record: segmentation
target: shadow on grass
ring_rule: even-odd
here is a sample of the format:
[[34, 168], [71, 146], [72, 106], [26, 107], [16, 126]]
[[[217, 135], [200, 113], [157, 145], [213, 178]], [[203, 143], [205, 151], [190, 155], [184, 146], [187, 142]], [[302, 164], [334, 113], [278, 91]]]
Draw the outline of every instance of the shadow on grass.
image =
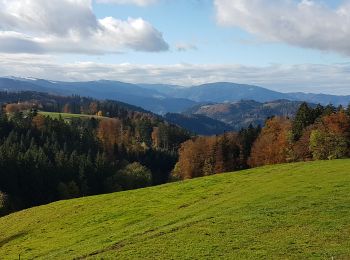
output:
[[22, 232], [18, 233], [14, 235], [8, 237], [1, 240], [0, 241], [0, 248], [11, 241], [26, 235], [27, 234], [29, 233], [27, 232]]

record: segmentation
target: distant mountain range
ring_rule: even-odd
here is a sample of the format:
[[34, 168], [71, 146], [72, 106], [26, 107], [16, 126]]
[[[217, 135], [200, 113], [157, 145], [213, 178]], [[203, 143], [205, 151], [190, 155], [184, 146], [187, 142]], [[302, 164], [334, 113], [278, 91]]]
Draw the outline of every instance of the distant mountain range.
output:
[[325, 105], [331, 103], [334, 105], [347, 105], [350, 101], [350, 96], [341, 96], [321, 94], [295, 93], [282, 93], [256, 86], [222, 82], [206, 84], [192, 87], [187, 87], [164, 84], [133, 84], [116, 81], [108, 81], [104, 80], [84, 82], [70, 82], [52, 81], [40, 79], [9, 77], [4, 77], [0, 79], [0, 90], [16, 91], [27, 90], [43, 92], [47, 92], [51, 94], [66, 95], [73, 95], [73, 94], [101, 99], [105, 99], [116, 100], [138, 106], [158, 114], [175, 113], [181, 113], [195, 106], [200, 106], [207, 103], [227, 103], [236, 102], [242, 100], [254, 100], [258, 102], [267, 102], [275, 100], [305, 101], [312, 103], [319, 103]]
[[46, 92], [50, 94], [66, 95], [78, 95], [90, 97], [98, 99], [106, 99], [119, 101], [144, 108], [146, 110], [159, 114], [164, 114], [170, 112], [181, 112], [199, 103], [189, 99], [181, 98], [174, 98], [161, 93], [154, 89], [142, 87], [138, 85], [115, 81], [104, 81], [106, 80], [83, 82], [69, 82], [51, 81], [39, 79], [7, 77], [9, 78], [0, 78], [0, 90], [15, 91], [21, 91], [25, 90], [42, 92]]
[[283, 93], [267, 89], [262, 87], [250, 85], [221, 82], [206, 84], [186, 88], [184, 87], [162, 85], [161, 89], [157, 84], [154, 88], [152, 88], [152, 85], [148, 85], [148, 89], [157, 89], [160, 92], [166, 95], [176, 98], [186, 98], [200, 103], [207, 102], [219, 103], [232, 102], [243, 100], [254, 100], [260, 102], [267, 102], [275, 100], [305, 101], [307, 102], [325, 105], [332, 104], [336, 106], [341, 105], [348, 105], [350, 102], [350, 95], [346, 96], [342, 96], [323, 94], [301, 93], [302, 92], [294, 93]]
[[116, 81], [103, 80], [84, 82], [64, 82], [30, 78], [2, 77], [0, 81], [0, 90], [15, 91], [35, 91], [64, 96], [71, 95], [77, 95], [101, 99], [114, 100], [130, 104], [163, 116], [168, 121], [200, 135], [207, 135], [220, 134], [226, 131], [238, 130], [249, 125], [263, 125], [267, 118], [276, 115], [293, 117], [298, 108], [303, 100], [309, 103], [326, 105], [330, 103], [334, 105], [346, 105], [350, 103], [350, 96], [341, 96], [321, 94], [295, 93], [282, 93], [256, 86], [222, 82], [187, 87], [165, 84], [133, 84]]

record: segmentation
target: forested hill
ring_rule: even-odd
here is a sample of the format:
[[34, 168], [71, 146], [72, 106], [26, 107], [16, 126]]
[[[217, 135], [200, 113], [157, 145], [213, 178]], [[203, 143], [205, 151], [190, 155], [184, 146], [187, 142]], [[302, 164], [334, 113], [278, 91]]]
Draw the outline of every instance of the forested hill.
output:
[[[277, 163], [344, 158], [350, 157], [350, 106], [346, 109], [330, 105], [310, 107], [307, 103], [300, 104], [294, 118], [282, 117], [271, 117], [262, 129], [251, 125], [236, 132], [226, 132], [222, 135], [207, 137], [193, 137], [184, 129], [164, 121], [161, 117], [126, 104], [113, 101], [102, 101], [75, 96], [64, 97], [32, 92], [23, 93], [0, 93], [2, 105], [0, 112], [0, 215], [21, 209], [58, 200], [138, 188], [165, 183], [170, 180], [192, 178]], [[269, 106], [275, 105], [270, 101]]]
[[175, 113], [181, 113], [194, 106], [205, 103], [217, 103], [236, 102], [242, 100], [254, 100], [260, 102], [268, 102], [275, 100], [305, 101], [306, 102], [325, 105], [332, 104], [336, 106], [341, 105], [347, 105], [350, 101], [350, 96], [341, 96], [322, 94], [300, 93], [283, 93], [270, 90], [263, 87], [250, 85], [232, 83], [228, 82], [219, 82], [189, 87], [177, 86], [166, 84], [133, 84], [117, 81], [100, 80], [85, 82], [64, 82], [39, 79], [27, 78], [8, 77], [4, 78], [0, 77], [0, 90], [13, 91], [34, 91], [51, 93], [61, 95], [79, 95], [83, 96], [88, 95], [97, 99], [108, 99], [121, 101], [140, 107], [158, 114]]
[[[16, 92], [0, 91], [0, 104], [4, 104], [19, 103], [27, 102], [32, 103], [37, 105], [39, 109], [50, 112], [67, 112], [80, 114], [81, 113], [88, 113], [92, 114], [97, 113], [96, 111], [97, 107], [86, 107], [97, 101], [96, 99], [87, 97], [83, 97], [78, 95], [67, 96], [50, 94], [42, 92], [30, 91], [22, 91]], [[109, 112], [115, 112], [115, 110], [128, 110], [136, 112], [141, 112], [149, 114], [153, 114], [151, 112], [147, 111], [140, 107], [131, 105], [127, 103], [122, 102], [113, 100], [106, 100], [104, 101], [99, 101], [98, 103], [102, 109], [106, 109], [106, 113]], [[107, 111], [109, 107], [111, 111]], [[113, 107], [117, 108], [119, 109], [113, 109]]]
[[225, 133], [222, 135], [207, 137], [203, 136], [191, 139], [182, 144], [179, 150], [179, 159], [173, 171], [173, 176], [177, 178], [184, 179], [195, 178], [224, 172], [241, 170], [247, 167], [253, 167], [283, 163], [317, 160], [328, 160], [346, 158], [350, 158], [350, 106], [346, 109], [342, 107], [335, 108], [332, 104], [325, 107], [319, 105], [313, 108], [304, 103], [300, 106], [294, 118], [280, 117], [273, 117], [267, 120], [265, 125], [262, 129], [251, 126], [236, 133]]
[[[238, 131], [242, 128], [246, 128], [251, 124], [254, 126], [263, 126], [267, 118], [269, 118], [273, 116], [294, 117], [300, 106], [304, 102], [297, 101], [281, 100], [277, 100], [263, 103], [252, 100], [242, 100], [237, 102], [225, 103], [218, 103], [202, 105], [198, 105], [184, 112], [185, 115], [202, 115], [221, 122], [231, 127], [233, 130]], [[317, 105], [310, 104], [311, 108]], [[183, 126], [180, 122], [179, 126]]]
[[233, 131], [234, 129], [233, 127], [221, 121], [205, 116], [206, 115], [189, 114], [167, 113], [164, 117], [167, 121], [178, 125], [196, 134], [201, 135], [211, 135], [222, 134], [226, 132]]
[[144, 88], [134, 84], [127, 83], [116, 81], [101, 80], [85, 82], [67, 82], [51, 81], [39, 79], [29, 79], [9, 77], [10, 78], [0, 78], [0, 90], [12, 91], [35, 91], [61, 95], [77, 95], [84, 96], [88, 95], [97, 99], [106, 99], [122, 101], [140, 107], [158, 114], [163, 114], [169, 112], [180, 112], [196, 104], [196, 102], [185, 98], [174, 98], [170, 96], [164, 95], [158, 91]]
[[[167, 182], [170, 174], [178, 158], [177, 151], [181, 143], [191, 138], [187, 131], [174, 125], [169, 124], [159, 117], [143, 110], [123, 103], [112, 101], [101, 101], [76, 96], [64, 97], [32, 92], [14, 93], [8, 93], [2, 92], [0, 96], [2, 107], [0, 111], [0, 215], [13, 211], [58, 200], [130, 189], [159, 184]], [[57, 112], [65, 113], [57, 117]]]

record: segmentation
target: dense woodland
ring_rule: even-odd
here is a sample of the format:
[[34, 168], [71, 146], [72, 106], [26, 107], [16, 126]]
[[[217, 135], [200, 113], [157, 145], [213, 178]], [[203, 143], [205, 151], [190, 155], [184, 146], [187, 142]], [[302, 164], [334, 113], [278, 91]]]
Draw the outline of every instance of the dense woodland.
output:
[[238, 133], [227, 133], [221, 136], [209, 137], [202, 137], [194, 138], [183, 143], [179, 150], [179, 160], [173, 172], [173, 177], [183, 179], [191, 178], [247, 168], [273, 164], [303, 161], [336, 159], [350, 157], [350, 105], [348, 109], [341, 107], [336, 108], [331, 105], [324, 107], [320, 105], [311, 108], [308, 104], [302, 103], [294, 118], [278, 117], [273, 117], [267, 120], [263, 129], [251, 127], [242, 130]]
[[[3, 212], [11, 211], [51, 202], [56, 200], [137, 188], [164, 183], [168, 181], [169, 175], [177, 160], [177, 150], [182, 142], [190, 138], [187, 131], [165, 122], [156, 116], [142, 112], [136, 108], [113, 101], [99, 101], [87, 98], [73, 97], [57, 97], [44, 94], [27, 92], [15, 94], [9, 93], [1, 93], [1, 101], [9, 100], [3, 104], [0, 115], [0, 207]], [[68, 121], [61, 118], [56, 119], [38, 114], [38, 109], [48, 111], [91, 114], [110, 117], [82, 118], [75, 118]], [[15, 102], [16, 96], [23, 101]]]
[[249, 126], [247, 129], [243, 129], [238, 133], [232, 132], [210, 137], [197, 137], [187, 141], [182, 144], [179, 150], [179, 160], [174, 169], [172, 176], [176, 179], [186, 179], [204, 176], [231, 171], [239, 170], [249, 168], [247, 163], [251, 152], [251, 147], [261, 131], [260, 127]]
[[[336, 108], [330, 105], [311, 107], [304, 103], [300, 106], [295, 118], [273, 117], [267, 120], [263, 128], [250, 126], [237, 132], [228, 132], [222, 135], [207, 137], [193, 137], [186, 130], [166, 122], [162, 118], [136, 107], [115, 101], [101, 101], [76, 96], [65, 97], [33, 92], [10, 93], [0, 92], [1, 111], [0, 116], [0, 214], [47, 203], [58, 200], [138, 188], [165, 183], [171, 180], [187, 179], [271, 164], [313, 160], [332, 159], [350, 157], [350, 109]], [[42, 115], [40, 111], [58, 112], [94, 115], [93, 117], [56, 118]]]
[[302, 104], [296, 116], [293, 120], [278, 117], [268, 120], [260, 135], [253, 146], [251, 155], [249, 161], [249, 165], [253, 167], [270, 164], [293, 162], [302, 161], [336, 159], [345, 158], [350, 156], [350, 106], [346, 111], [343, 107], [336, 108], [332, 106], [323, 107], [319, 106], [313, 109], [306, 104]]

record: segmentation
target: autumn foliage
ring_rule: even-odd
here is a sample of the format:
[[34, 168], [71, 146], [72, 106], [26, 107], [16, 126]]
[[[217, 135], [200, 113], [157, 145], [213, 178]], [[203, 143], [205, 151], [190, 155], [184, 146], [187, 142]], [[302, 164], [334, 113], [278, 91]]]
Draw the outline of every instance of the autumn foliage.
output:
[[114, 146], [122, 143], [122, 137], [123, 133], [122, 128], [122, 123], [119, 119], [115, 118], [110, 118], [108, 119], [104, 119], [100, 121], [99, 126], [97, 131], [97, 135], [103, 144], [107, 152], [111, 154], [113, 153], [113, 148]]
[[[297, 117], [293, 120], [284, 118], [274, 118], [268, 121], [253, 146], [249, 161], [249, 165], [253, 167], [271, 164], [299, 161], [318, 160], [333, 159], [344, 158], [350, 156], [350, 119], [348, 114], [342, 109], [335, 111], [329, 106], [322, 109], [319, 106], [314, 109], [302, 106], [301, 110], [312, 114], [309, 118], [306, 114], [302, 117]], [[296, 123], [297, 120], [305, 120], [305, 122], [300, 122]], [[293, 133], [296, 128], [297, 134]], [[299, 110], [299, 115], [303, 114]]]
[[6, 113], [13, 113], [37, 108], [37, 104], [35, 103], [27, 102], [24, 102], [20, 103], [11, 103], [6, 105], [5, 108]]
[[297, 115], [293, 118], [274, 117], [267, 120], [264, 127], [260, 130], [252, 127], [244, 129], [238, 133], [227, 133], [221, 136], [207, 137], [199, 137], [188, 141], [182, 144], [179, 153], [179, 160], [173, 172], [173, 176], [183, 179], [192, 178], [214, 174], [242, 169], [249, 167], [255, 167], [273, 164], [303, 161], [334, 159], [350, 157], [350, 107], [347, 112], [343, 108], [336, 109], [331, 105], [324, 107], [319, 105], [314, 108], [305, 103], [301, 105]]
[[290, 136], [291, 124], [290, 120], [285, 118], [275, 117], [275, 118], [268, 120], [260, 135], [254, 144], [252, 149], [251, 156], [249, 160], [249, 165], [253, 167], [272, 164], [281, 163], [287, 162], [288, 158], [288, 152], [290, 144]]
[[350, 119], [348, 115], [344, 111], [340, 111], [340, 112], [329, 115], [322, 118], [315, 128], [311, 133], [310, 138], [310, 149], [313, 155], [314, 159], [322, 160], [327, 159], [335, 159], [347, 157], [350, 155], [349, 146], [350, 148]]
[[176, 177], [183, 179], [195, 178], [196, 177], [205, 176], [228, 171], [232, 171], [240, 168], [241, 163], [240, 158], [240, 147], [238, 143], [238, 135], [235, 133], [229, 133], [221, 136], [207, 137], [200, 137], [183, 143], [179, 151], [179, 161], [175, 168], [173, 175]]
[[209, 137], [199, 137], [189, 140], [182, 144], [179, 150], [179, 159], [173, 172], [173, 178], [187, 179], [204, 176], [243, 169], [248, 167], [247, 162], [248, 155], [250, 154], [251, 147], [260, 132], [260, 127], [249, 126], [248, 128], [242, 130], [238, 133], [226, 133], [222, 135]]

